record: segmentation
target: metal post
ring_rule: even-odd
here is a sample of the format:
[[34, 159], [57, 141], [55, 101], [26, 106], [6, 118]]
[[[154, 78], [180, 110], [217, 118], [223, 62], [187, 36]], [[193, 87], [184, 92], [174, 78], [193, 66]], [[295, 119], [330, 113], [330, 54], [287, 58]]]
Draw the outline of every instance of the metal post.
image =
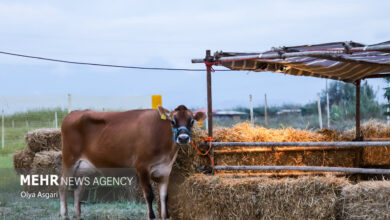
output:
[[[213, 120], [212, 109], [212, 83], [211, 74], [212, 66], [210, 65], [206, 65], [207, 69], [207, 102], [208, 110], [207, 108], [208, 114], [207, 112], [208, 120], [208, 135], [211, 139], [212, 138], [213, 132], [213, 123], [212, 118]], [[209, 153], [210, 155], [210, 165], [212, 173], [215, 174], [215, 172], [213, 168], [214, 164], [213, 165], [214, 157], [214, 152], [211, 148]], [[213, 59], [211, 56], [210, 50], [206, 50], [206, 53], [205, 62], [212, 62], [212, 58]]]
[[267, 129], [268, 127], [268, 119], [267, 104], [267, 96], [265, 93], [265, 102], [264, 100], [265, 106], [265, 125]]
[[[207, 65], [207, 94], [208, 114], [207, 112], [208, 120], [208, 136], [211, 137], [212, 137], [213, 133], [213, 123], [212, 118], [213, 120], [212, 109], [212, 94], [211, 69], [212, 67]], [[210, 50], [206, 50], [206, 56], [205, 61], [208, 62], [212, 59]]]
[[360, 124], [360, 84], [361, 80], [357, 80], [355, 83], [356, 89], [356, 138], [354, 139], [358, 140], [362, 140]]
[[249, 97], [250, 105], [250, 118], [251, 126], [254, 127], [254, 122], [253, 107], [253, 103], [252, 96], [250, 93]]
[[4, 111], [2, 108], [2, 127], [1, 134], [2, 132], [1, 141], [2, 149], [4, 149], [5, 144], [5, 140], [3, 139], [5, 139], [4, 120]]
[[320, 101], [320, 97], [318, 94], [318, 110], [319, 124], [321, 130], [323, 128], [322, 117], [321, 106]]

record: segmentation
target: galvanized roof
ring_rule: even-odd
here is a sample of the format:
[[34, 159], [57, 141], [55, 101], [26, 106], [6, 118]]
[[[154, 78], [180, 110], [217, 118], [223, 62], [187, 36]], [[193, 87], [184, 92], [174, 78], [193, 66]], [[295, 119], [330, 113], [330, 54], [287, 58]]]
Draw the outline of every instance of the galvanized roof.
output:
[[259, 72], [264, 71], [271, 71], [300, 76], [309, 76], [333, 79], [347, 82], [351, 82], [378, 74], [390, 72], [390, 41], [372, 45], [366, 45], [354, 42], [338, 42], [322, 44], [274, 48], [272, 50], [260, 53], [217, 52], [212, 59], [207, 62], [210, 64], [224, 66], [233, 70], [246, 70]]

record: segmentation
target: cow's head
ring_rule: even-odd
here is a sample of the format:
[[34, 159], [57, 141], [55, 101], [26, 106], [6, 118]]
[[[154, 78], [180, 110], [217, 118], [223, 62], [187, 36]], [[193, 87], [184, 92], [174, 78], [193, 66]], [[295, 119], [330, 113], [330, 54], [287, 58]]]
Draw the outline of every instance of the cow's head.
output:
[[194, 115], [185, 105], [180, 105], [173, 111], [169, 111], [161, 106], [158, 106], [158, 110], [162, 119], [170, 120], [171, 121], [173, 136], [173, 140], [178, 144], [189, 144], [191, 140], [191, 129], [193, 125], [195, 120], [200, 121], [198, 120], [203, 120], [206, 118], [206, 114], [202, 112], [198, 112]]

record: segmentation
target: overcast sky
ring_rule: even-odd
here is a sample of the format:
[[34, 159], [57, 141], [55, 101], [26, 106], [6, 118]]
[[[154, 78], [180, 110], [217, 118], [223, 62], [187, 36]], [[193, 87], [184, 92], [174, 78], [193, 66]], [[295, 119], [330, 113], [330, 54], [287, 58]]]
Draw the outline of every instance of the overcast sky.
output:
[[[390, 1], [312, 1], [193, 1], [49, 1], [0, 1], [0, 51], [4, 51], [69, 60], [113, 64], [181, 68], [203, 68], [203, 64], [191, 64], [191, 59], [204, 57], [206, 49], [243, 52], [264, 51], [277, 46], [289, 46], [351, 40], [366, 44], [371, 44], [390, 40]], [[17, 95], [30, 95], [75, 94], [109, 96], [124, 96], [162, 94], [164, 105], [170, 109], [182, 103], [192, 107], [202, 107], [206, 101], [205, 72], [180, 72], [149, 71], [81, 66], [56, 63], [0, 55], [0, 96]], [[276, 73], [248, 73], [244, 71], [213, 73], [213, 99], [215, 108], [228, 108], [238, 106], [248, 106], [248, 95], [253, 94], [255, 106], [263, 104], [264, 92], [268, 96], [270, 104], [295, 103], [305, 103], [316, 99], [316, 94], [325, 88], [325, 79], [289, 76]], [[383, 101], [381, 88], [385, 85], [380, 79], [368, 80], [378, 92], [378, 98]]]

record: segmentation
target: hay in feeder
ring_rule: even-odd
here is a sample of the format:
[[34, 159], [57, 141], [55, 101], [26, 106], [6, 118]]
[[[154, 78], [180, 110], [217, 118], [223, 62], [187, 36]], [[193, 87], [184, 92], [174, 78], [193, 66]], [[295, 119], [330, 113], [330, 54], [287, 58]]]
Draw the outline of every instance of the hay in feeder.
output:
[[172, 216], [176, 219], [287, 219], [336, 219], [337, 200], [337, 196], [341, 191], [343, 187], [350, 183], [344, 178], [326, 177], [314, 177], [288, 178], [278, 179], [262, 177], [253, 177], [237, 178], [201, 175], [197, 174], [190, 177], [179, 187], [179, 191], [174, 200], [181, 201], [174, 204], [170, 204]]
[[[385, 147], [366, 147], [363, 149], [363, 153], [362, 157], [363, 165], [370, 166], [375, 165], [373, 166], [382, 165], [390, 165], [390, 145]], [[390, 138], [390, 125], [385, 124], [375, 120], [371, 120], [362, 124], [361, 129], [362, 134], [364, 138]], [[355, 129], [351, 129], [342, 133], [341, 137], [340, 137], [339, 141], [351, 141], [355, 139]]]
[[[354, 167], [356, 164], [356, 149], [348, 149], [338, 150], [322, 148], [320, 147], [315, 150], [303, 147], [276, 147], [272, 148], [266, 147], [262, 148], [256, 147], [224, 147], [216, 149], [215, 160], [216, 164], [221, 165], [280, 165], [303, 166], [335, 166]], [[328, 129], [317, 132], [313, 132], [309, 130], [303, 130], [290, 128], [274, 129], [268, 129], [257, 126], [253, 127], [248, 123], [240, 123], [230, 128], [216, 128], [214, 132], [214, 137], [215, 141], [226, 142], [306, 142], [335, 141], [340, 135], [336, 132]], [[247, 173], [282, 173], [291, 173], [288, 171], [217, 171], [220, 173], [230, 173], [234, 172]]]
[[28, 132], [25, 139], [28, 147], [31, 151], [36, 152], [54, 150], [61, 150], [61, 131], [62, 130], [58, 129], [40, 128], [42, 129], [38, 129]]

